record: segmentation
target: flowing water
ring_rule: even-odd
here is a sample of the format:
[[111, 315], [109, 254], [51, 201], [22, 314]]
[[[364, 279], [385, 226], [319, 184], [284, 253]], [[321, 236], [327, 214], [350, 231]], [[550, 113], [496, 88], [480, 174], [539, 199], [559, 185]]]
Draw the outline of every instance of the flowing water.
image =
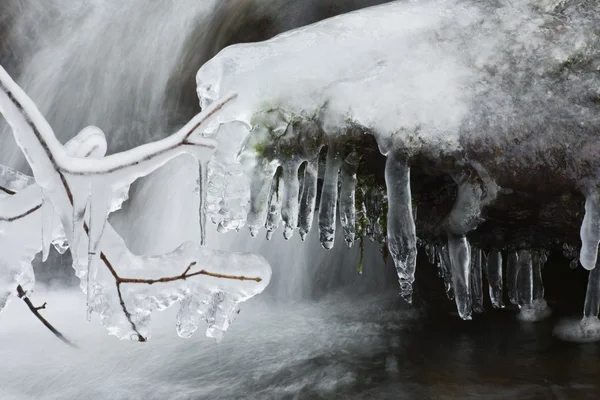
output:
[[[35, 268], [50, 286], [39, 285], [33, 301], [49, 303], [44, 315], [79, 346], [78, 351], [62, 345], [29, 313], [22, 301], [14, 300], [0, 316], [0, 399], [84, 399], [321, 398], [388, 398], [427, 399], [472, 398], [592, 399], [600, 397], [598, 353], [600, 349], [596, 344], [581, 346], [560, 343], [551, 334], [556, 319], [536, 324], [518, 324], [512, 312], [492, 312], [467, 324], [450, 311], [453, 304], [444, 301], [442, 283], [431, 273], [421, 277], [425, 293], [436, 293], [435, 299], [417, 295], [413, 309], [400, 300], [392, 264], [383, 265], [377, 246], [367, 243], [363, 276], [356, 273], [360, 249], [343, 249], [341, 237], [330, 252], [321, 249], [314, 231], [305, 244], [297, 237], [285, 242], [278, 231], [271, 242], [241, 234], [210, 232], [208, 246], [232, 250], [258, 252], [266, 256], [274, 268], [272, 283], [264, 294], [242, 306], [242, 312], [219, 345], [199, 333], [187, 341], [176, 336], [173, 309], [156, 315], [150, 343], [121, 342], [109, 336], [97, 322], [85, 323], [84, 295], [64, 287], [68, 261], [53, 256], [52, 263]], [[97, 124], [107, 133], [110, 151], [128, 148], [166, 135], [184, 120], [185, 112], [165, 100], [174, 91], [195, 91], [194, 87], [177, 87], [170, 84], [190, 50], [185, 41], [200, 23], [210, 27], [210, 14], [216, 4], [210, 0], [149, 1], [86, 0], [3, 0], [4, 36], [0, 37], [0, 49], [11, 49], [0, 60], [38, 105], [63, 143], [86, 125]], [[197, 235], [193, 189], [197, 170], [191, 160], [180, 158], [136, 185], [125, 209], [111, 220], [134, 251], [160, 254]], [[27, 167], [6, 126], [1, 132], [0, 162], [27, 171]], [[198, 51], [212, 44], [199, 42]]]

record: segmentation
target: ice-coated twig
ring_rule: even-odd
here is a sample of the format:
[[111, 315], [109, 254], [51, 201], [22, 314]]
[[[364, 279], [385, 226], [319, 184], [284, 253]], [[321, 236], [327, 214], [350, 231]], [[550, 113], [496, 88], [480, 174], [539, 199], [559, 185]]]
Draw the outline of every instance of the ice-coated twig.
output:
[[388, 197], [388, 214], [387, 225], [388, 247], [394, 261], [400, 284], [400, 295], [411, 304], [416, 265], [417, 249], [415, 223], [413, 218], [412, 199], [410, 184], [410, 168], [407, 156], [398, 150], [392, 150], [387, 155], [385, 173]]
[[[145, 145], [120, 154], [98, 159], [77, 158], [96, 155], [98, 147], [92, 147], [89, 152], [71, 154], [70, 149], [60, 144], [46, 121], [29, 98], [0, 67], [0, 110], [13, 130], [14, 136], [31, 166], [38, 185], [42, 188], [43, 206], [50, 203], [59, 213], [72, 251], [75, 269], [82, 282], [86, 279], [89, 309], [95, 308], [112, 333], [122, 337], [121, 323], [109, 308], [114, 301], [95, 275], [104, 273], [94, 267], [94, 259], [101, 260], [114, 280], [120, 306], [135, 338], [140, 341], [146, 340], [139, 326], [147, 324], [151, 310], [165, 308], [176, 301], [181, 301], [200, 289], [205, 290], [202, 285], [190, 284], [177, 288], [176, 294], [152, 293], [138, 289], [132, 299], [135, 306], [135, 315], [128, 310], [122, 288], [123, 283], [162, 284], [185, 281], [190, 277], [204, 275], [209, 279], [251, 281], [262, 284], [253, 287], [210, 284], [211, 291], [221, 286], [232, 289], [232, 297], [228, 299], [225, 294], [219, 297], [226, 305], [219, 306], [219, 326], [214, 326], [214, 318], [209, 330], [226, 330], [236, 305], [264, 289], [270, 277], [270, 270], [263, 258], [246, 258], [259, 273], [256, 277], [209, 271], [204, 268], [189, 274], [191, 266], [203, 257], [220, 264], [221, 271], [238, 270], [244, 256], [209, 251], [189, 243], [181, 246], [173, 253], [158, 257], [138, 257], [130, 253], [119, 236], [105, 220], [113, 205], [112, 197], [116, 190], [151, 172], [179, 154], [190, 153], [200, 161], [206, 160], [216, 147], [214, 141], [195, 135], [203, 124], [236, 95], [230, 95], [196, 116], [177, 133], [163, 140]], [[168, 277], [146, 278], [124, 278], [118, 273], [109, 257], [118, 262], [119, 266], [156, 275], [166, 267], [187, 260], [189, 266], [182, 275]], [[87, 236], [87, 245], [78, 246], [82, 230]], [[81, 254], [84, 247], [87, 254], [87, 267], [83, 267]], [[181, 335], [193, 333], [197, 325], [193, 325]], [[226, 267], [228, 261], [234, 264], [233, 268]]]
[[46, 308], [47, 303], [45, 303], [40, 307], [35, 307], [27, 295], [27, 294], [20, 284], [17, 287], [17, 293], [18, 297], [22, 299], [26, 304], [30, 310], [42, 323], [45, 326], [60, 340], [67, 345], [74, 348], [79, 348], [75, 344], [68, 339], [59, 331], [45, 318], [38, 311]]

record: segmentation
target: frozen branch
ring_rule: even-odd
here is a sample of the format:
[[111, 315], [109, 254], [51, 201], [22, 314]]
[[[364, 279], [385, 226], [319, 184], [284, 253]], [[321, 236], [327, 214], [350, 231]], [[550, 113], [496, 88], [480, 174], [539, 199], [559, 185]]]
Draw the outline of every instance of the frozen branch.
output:
[[45, 301], [41, 307], [35, 307], [29, 298], [24, 290], [21, 285], [17, 285], [17, 293], [18, 297], [22, 299], [26, 304], [31, 311], [54, 335], [64, 343], [74, 348], [78, 348], [74, 343], [69, 340], [42, 316], [38, 310], [45, 309], [47, 304]]
[[[42, 245], [45, 255], [52, 233], [54, 211], [57, 211], [73, 256], [73, 266], [87, 291], [88, 315], [95, 310], [115, 335], [122, 337], [128, 334], [120, 329], [121, 322], [113, 309], [117, 301], [133, 336], [139, 341], [145, 342], [148, 336], [144, 334], [150, 311], [181, 301], [182, 307], [178, 316], [178, 331], [183, 337], [192, 334], [197, 327], [198, 316], [206, 313], [210, 334], [217, 338], [228, 326], [237, 304], [262, 291], [270, 279], [270, 268], [263, 258], [249, 255], [233, 254], [207, 250], [191, 243], [184, 244], [168, 255], [147, 257], [132, 255], [123, 241], [106, 220], [110, 211], [127, 197], [121, 193], [114, 199], [116, 192], [141, 177], [149, 174], [176, 156], [186, 153], [194, 156], [203, 167], [216, 148], [217, 143], [198, 134], [201, 127], [222, 108], [236, 97], [235, 93], [215, 102], [174, 134], [162, 140], [144, 145], [125, 152], [102, 158], [106, 150], [104, 134], [97, 128], [87, 128], [63, 147], [58, 141], [49, 125], [29, 98], [0, 66], [0, 111], [11, 126], [17, 143], [23, 151], [34, 173], [36, 183], [41, 188], [42, 202], [22, 212], [10, 214], [5, 220], [18, 221], [42, 208]], [[182, 274], [173, 276], [159, 276], [180, 262], [185, 262], [188, 266]], [[122, 284], [154, 285], [161, 283], [161, 290], [153, 292], [143, 289], [123, 289]], [[191, 270], [203, 258], [220, 267], [214, 271], [204, 268]], [[144, 271], [146, 278], [123, 277], [127, 271]], [[181, 283], [197, 275], [206, 277], [207, 283]], [[114, 281], [118, 301], [106, 289], [107, 280]], [[210, 296], [210, 301], [186, 301], [192, 295]], [[239, 273], [247, 265], [257, 274], [253, 278]], [[200, 202], [200, 224], [203, 231], [203, 206]], [[236, 284], [214, 282], [210, 279], [241, 282]], [[98, 269], [95, 259], [104, 264], [105, 270]], [[17, 192], [9, 185], [3, 192]], [[127, 302], [132, 302], [135, 312], [129, 310]], [[191, 308], [192, 303], [196, 309], [212, 307], [201, 312]], [[256, 286], [249, 286], [242, 282], [253, 282]], [[110, 260], [118, 263], [120, 272]], [[81, 236], [86, 239], [80, 246]], [[30, 194], [40, 194], [30, 189]], [[131, 293], [131, 301], [125, 298]]]

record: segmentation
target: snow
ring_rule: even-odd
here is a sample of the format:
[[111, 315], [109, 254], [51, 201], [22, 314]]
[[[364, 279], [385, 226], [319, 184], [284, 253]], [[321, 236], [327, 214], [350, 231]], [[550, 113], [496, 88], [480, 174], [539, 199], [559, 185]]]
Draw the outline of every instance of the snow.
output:
[[[127, 187], [139, 177], [145, 176], [175, 157], [186, 153], [194, 156], [200, 163], [200, 196], [204, 196], [206, 177], [206, 163], [216, 148], [216, 143], [199, 135], [203, 123], [236, 96], [230, 95], [197, 115], [180, 130], [167, 138], [120, 153], [105, 157], [106, 141], [102, 131], [94, 127], [86, 128], [64, 146], [59, 143], [51, 128], [30, 99], [0, 66], [0, 110], [13, 130], [15, 138], [32, 168], [36, 182], [13, 196], [3, 198], [0, 205], [2, 245], [0, 310], [17, 284], [22, 284], [25, 290], [31, 290], [33, 283], [31, 262], [36, 253], [42, 250], [46, 258], [50, 243], [56, 242], [64, 250], [64, 234], [71, 250], [75, 272], [81, 280], [81, 289], [87, 294], [88, 320], [93, 312], [98, 314], [110, 333], [122, 338], [144, 341], [149, 337], [150, 314], [156, 310], [162, 310], [178, 302], [182, 303], [177, 319], [178, 333], [187, 338], [195, 332], [201, 318], [208, 322], [207, 335], [219, 340], [237, 313], [239, 304], [264, 290], [270, 280], [271, 270], [264, 258], [249, 254], [234, 254], [202, 248], [203, 235], [198, 243], [186, 242], [170, 253], [153, 257], [135, 255], [129, 251], [123, 240], [107, 221], [108, 214], [118, 208], [127, 197]], [[30, 183], [28, 179], [3, 167], [2, 179], [10, 180], [6, 187], [16, 189]], [[201, 200], [199, 224], [203, 224], [204, 204]], [[54, 226], [60, 219], [63, 229]]]

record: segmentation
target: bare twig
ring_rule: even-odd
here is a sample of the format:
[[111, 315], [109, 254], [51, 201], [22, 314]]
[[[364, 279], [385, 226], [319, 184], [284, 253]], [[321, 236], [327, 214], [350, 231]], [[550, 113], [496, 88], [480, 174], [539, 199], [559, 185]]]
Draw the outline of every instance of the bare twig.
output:
[[42, 207], [42, 204], [39, 204], [34, 207], [18, 215], [9, 217], [1, 216], [0, 217], [0, 221], [5, 222], [13, 222], [22, 218], [26, 217], [36, 211]]
[[64, 343], [74, 348], [78, 348], [74, 343], [69, 340], [61, 333], [48, 322], [38, 311], [42, 309], [45, 309], [47, 304], [46, 301], [41, 307], [35, 307], [31, 301], [27, 296], [24, 290], [21, 285], [17, 285], [17, 291], [18, 297], [22, 299], [26, 304], [31, 311], [51, 332], [59, 339]]
[[2, 191], [10, 195], [13, 195], [17, 193], [7, 188], [3, 188], [5, 187], [0, 186], [0, 191]]

